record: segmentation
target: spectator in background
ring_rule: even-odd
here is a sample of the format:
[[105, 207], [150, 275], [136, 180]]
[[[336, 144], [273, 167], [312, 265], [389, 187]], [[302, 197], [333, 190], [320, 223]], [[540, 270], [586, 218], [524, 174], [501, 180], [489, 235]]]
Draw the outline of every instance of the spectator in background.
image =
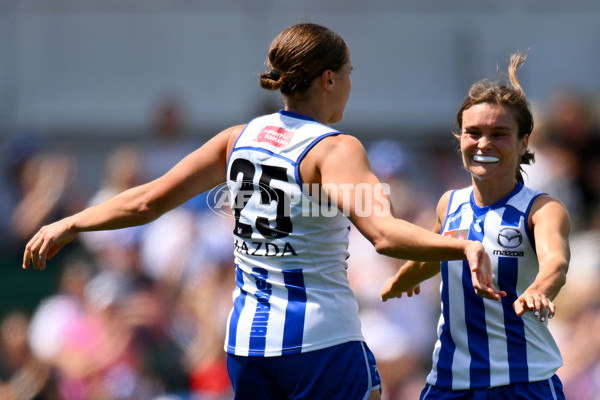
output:
[[583, 91], [562, 89], [552, 93], [547, 104], [547, 117], [546, 126], [548, 138], [564, 156], [562, 160], [557, 160], [553, 168], [558, 168], [561, 164], [569, 166], [571, 176], [577, 189], [581, 192], [580, 203], [571, 207], [572, 212], [577, 214], [576, 222], [582, 224], [582, 228], [586, 228], [588, 216], [597, 206], [600, 201], [600, 144], [600, 136], [599, 121], [593, 111], [591, 98]]
[[48, 400], [57, 398], [57, 394], [50, 378], [52, 368], [32, 353], [27, 340], [27, 332], [29, 328], [29, 318], [25, 313], [18, 311], [12, 311], [3, 317], [0, 323], [0, 398], [4, 400]]
[[7, 140], [5, 146], [0, 147], [0, 165], [1, 169], [0, 174], [0, 218], [0, 249], [7, 252], [5, 254], [17, 253], [15, 248], [19, 248], [21, 244], [16, 238], [17, 234], [12, 230], [12, 217], [14, 209], [22, 197], [21, 180], [22, 171], [27, 162], [38, 150], [36, 146], [39, 143], [27, 133], [22, 132], [14, 138]]
[[572, 217], [574, 228], [578, 227], [583, 216], [583, 191], [577, 178], [580, 166], [575, 153], [571, 149], [563, 147], [551, 138], [547, 122], [542, 112], [537, 120], [531, 136], [530, 145], [535, 155], [535, 163], [523, 166], [525, 183], [528, 187], [545, 192], [552, 196], [560, 196], [560, 200], [564, 203]]
[[37, 152], [23, 160], [22, 164], [14, 170], [18, 196], [16, 204], [12, 212], [11, 219], [14, 234], [18, 242], [24, 244], [25, 240], [40, 226], [54, 219], [62, 217], [70, 212], [72, 206], [77, 207], [73, 202], [72, 184], [77, 173], [76, 164], [72, 158], [66, 154], [58, 152]]
[[63, 343], [53, 360], [53, 364], [57, 370], [59, 377], [59, 387], [62, 398], [66, 400], [84, 400], [93, 398], [126, 399], [152, 398], [164, 390], [157, 381], [152, 380], [147, 373], [147, 366], [138, 363], [135, 350], [135, 324], [152, 309], [136, 308], [135, 313], [129, 313], [129, 301], [135, 290], [130, 280], [123, 274], [111, 270], [94, 276], [85, 286], [81, 313], [66, 324], [63, 331], [64, 339]]
[[190, 393], [199, 399], [224, 400], [229, 400], [234, 397], [227, 371], [227, 356], [221, 349], [226, 335], [225, 327], [228, 313], [232, 306], [232, 299], [229, 292], [222, 288], [228, 288], [233, 289], [235, 278], [235, 271], [230, 260], [225, 264], [212, 264], [208, 257], [204, 262], [202, 274], [191, 275], [181, 289], [181, 294], [177, 306], [175, 328], [180, 327], [186, 322], [191, 329], [190, 334], [186, 339], [180, 332], [176, 337], [181, 345], [185, 350], [185, 365], [190, 374]]
[[[206, 199], [205, 194], [199, 194], [179, 207], [171, 211], [158, 220], [137, 231], [142, 233], [139, 237], [139, 263], [140, 273], [157, 283], [163, 285], [165, 290], [176, 292], [185, 282], [190, 269], [200, 268], [205, 262], [191, 258], [200, 251], [196, 246], [206, 247], [197, 239], [205, 219]], [[198, 147], [189, 136], [185, 107], [177, 95], [164, 95], [159, 98], [151, 116], [150, 138], [141, 146], [141, 166], [140, 175], [142, 182], [150, 181], [163, 175], [182, 159]]]
[[555, 303], [559, 311], [550, 327], [564, 356], [564, 365], [558, 370], [564, 385], [566, 398], [570, 400], [600, 400], [600, 335], [594, 334], [600, 330], [600, 206], [589, 216], [588, 229], [576, 231], [571, 238], [572, 259], [568, 279]]
[[179, 98], [174, 95], [165, 95], [160, 97], [151, 115], [149, 132], [150, 136], [142, 147], [142, 180], [146, 182], [158, 178], [169, 170], [182, 159], [198, 147], [188, 136], [186, 113], [185, 107]]
[[61, 289], [56, 295], [44, 300], [34, 315], [30, 334], [32, 348], [53, 370], [60, 398], [64, 400], [86, 400], [95, 398], [132, 400], [153, 398], [172, 390], [172, 393], [187, 392], [188, 386], [187, 375], [183, 372], [182, 351], [172, 345], [165, 333], [169, 326], [165, 305], [160, 297], [149, 288], [140, 286], [120, 271], [103, 271], [93, 276], [86, 276], [90, 271], [88, 266], [76, 261], [65, 266]]
[[[93, 256], [98, 267], [103, 270], [114, 270], [135, 276], [139, 274], [140, 264], [139, 255], [140, 237], [144, 229], [143, 227], [131, 227], [112, 232], [85, 232], [80, 237], [82, 243]], [[103, 180], [100, 187], [91, 197], [87, 206], [96, 205], [125, 190], [142, 183], [142, 164], [140, 152], [137, 148], [131, 145], [120, 145], [107, 155], [104, 169]]]
[[66, 326], [79, 317], [83, 311], [84, 291], [87, 284], [94, 275], [94, 266], [87, 260], [81, 256], [73, 257], [66, 257], [61, 268], [58, 286], [52, 295], [42, 300], [34, 311], [29, 332], [29, 343], [35, 355], [46, 362], [52, 363], [65, 340], [64, 330]]

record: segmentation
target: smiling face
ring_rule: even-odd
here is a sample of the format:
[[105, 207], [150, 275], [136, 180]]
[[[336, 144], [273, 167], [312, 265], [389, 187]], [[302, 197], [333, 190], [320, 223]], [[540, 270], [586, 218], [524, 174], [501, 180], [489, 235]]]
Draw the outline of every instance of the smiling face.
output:
[[526, 153], [529, 135], [519, 138], [518, 124], [510, 107], [501, 104], [479, 103], [465, 110], [462, 115], [462, 123], [460, 141], [460, 147], [465, 168], [472, 176], [474, 180], [488, 180], [492, 179], [499, 184], [503, 182], [510, 184], [516, 183], [516, 173], [519, 169], [520, 157]]

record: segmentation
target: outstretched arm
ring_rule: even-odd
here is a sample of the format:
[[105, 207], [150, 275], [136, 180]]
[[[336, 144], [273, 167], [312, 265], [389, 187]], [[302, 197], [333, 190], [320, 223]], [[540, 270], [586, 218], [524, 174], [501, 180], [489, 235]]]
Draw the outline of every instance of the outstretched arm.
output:
[[304, 160], [315, 165], [319, 175], [308, 181], [320, 183], [331, 201], [348, 216], [361, 233], [372, 243], [380, 254], [402, 259], [424, 261], [437, 261], [459, 259], [467, 259], [472, 270], [477, 279], [475, 288], [479, 295], [498, 300], [502, 294], [493, 287], [492, 278], [491, 263], [481, 243], [474, 241], [466, 241], [445, 237], [422, 228], [403, 220], [393, 217], [389, 199], [384, 187], [371, 170], [366, 152], [358, 140], [350, 136], [341, 135], [323, 139], [307, 156]]
[[[420, 283], [436, 275], [440, 272], [440, 262], [428, 261], [430, 262], [407, 261], [398, 271], [395, 275], [387, 280], [382, 289], [381, 294], [382, 302], [392, 298], [401, 297], [404, 292], [410, 297], [414, 294], [420, 294]], [[472, 267], [471, 271], [472, 283], [477, 294], [483, 297], [495, 299], [506, 296], [505, 291], [496, 291], [492, 293], [486, 290], [487, 286], [491, 285], [492, 273], [485, 268], [473, 269]], [[448, 207], [451, 191], [448, 191], [443, 195], [438, 203], [436, 210], [436, 222], [432, 232], [438, 234], [441, 232]], [[486, 263], [489, 263], [489, 256], [485, 254]]]
[[151, 182], [127, 190], [100, 204], [88, 208], [78, 213], [41, 228], [26, 245], [23, 261], [23, 268], [27, 269], [31, 263], [35, 269], [45, 269], [47, 259], [51, 258], [63, 247], [74, 239], [79, 232], [88, 231], [119, 229], [148, 223], [195, 196], [225, 181], [227, 155], [233, 138], [237, 136], [243, 127], [239, 126], [224, 130], [181, 161], [163, 176]]
[[542, 322], [554, 316], [556, 310], [553, 301], [566, 281], [566, 276], [570, 258], [569, 238], [571, 227], [570, 217], [564, 206], [558, 201], [548, 196], [540, 196], [534, 202], [531, 212], [531, 224], [535, 238], [536, 250], [539, 262], [539, 271], [534, 281], [514, 303], [514, 308], [519, 317], [527, 311], [531, 311]]
[[440, 262], [418, 262], [409, 260], [399, 268], [398, 272], [393, 276], [387, 279], [381, 291], [381, 300], [385, 302], [389, 299], [402, 297], [404, 293], [409, 297], [420, 294], [420, 283], [436, 275], [440, 272]]
[[[413, 261], [409, 260], [399, 268], [398, 272], [393, 276], [387, 279], [381, 291], [381, 298], [384, 302], [392, 298], [401, 298], [404, 292], [409, 298], [420, 293], [420, 283], [436, 275], [440, 272], [440, 262], [436, 261], [425, 262]], [[441, 198], [438, 203], [436, 210], [436, 222], [432, 231], [437, 234], [441, 232], [444, 217], [446, 213], [450, 195], [450, 192], [446, 192]]]

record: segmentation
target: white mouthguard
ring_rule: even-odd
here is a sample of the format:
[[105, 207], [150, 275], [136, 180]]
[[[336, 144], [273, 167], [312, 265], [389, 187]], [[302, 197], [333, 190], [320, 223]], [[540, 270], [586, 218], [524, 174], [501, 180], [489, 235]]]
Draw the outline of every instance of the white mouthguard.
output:
[[472, 158], [474, 161], [482, 163], [493, 163], [499, 161], [499, 159], [495, 157], [490, 156], [474, 155]]

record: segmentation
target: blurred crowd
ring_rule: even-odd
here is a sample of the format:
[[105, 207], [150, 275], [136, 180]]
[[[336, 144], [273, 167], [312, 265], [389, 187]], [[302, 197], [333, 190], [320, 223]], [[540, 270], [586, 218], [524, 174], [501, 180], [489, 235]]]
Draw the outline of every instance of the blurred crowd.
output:
[[[104, 156], [102, 178], [91, 192], [80, 184], [78, 155], [38, 143], [26, 136], [15, 139], [2, 159], [4, 175], [0, 181], [0, 249], [7, 264], [0, 273], [0, 292], [4, 293], [0, 319], [0, 399], [129, 400], [222, 400], [232, 398], [223, 346], [226, 320], [231, 306], [234, 277], [232, 220], [209, 208], [210, 198], [203, 194], [148, 225], [108, 232], [84, 233], [53, 260], [45, 272], [20, 271], [20, 259], [24, 245], [40, 226], [99, 202], [131, 186], [156, 178], [201, 144], [186, 139], [181, 104], [167, 100], [157, 111], [152, 129], [144, 143], [118, 143]], [[566, 363], [559, 371], [569, 400], [600, 400], [600, 336], [594, 333], [600, 331], [600, 137], [597, 99], [588, 93], [560, 90], [534, 107], [536, 126], [530, 142], [538, 161], [526, 169], [526, 184], [563, 200], [575, 224], [571, 238], [572, 260], [566, 285], [556, 300], [557, 314], [550, 324]], [[370, 244], [354, 229], [351, 238], [348, 275], [359, 302], [364, 334], [377, 359], [383, 383], [383, 400], [417, 399], [430, 367], [439, 310], [439, 278], [424, 282], [420, 295], [381, 303], [380, 288], [403, 262], [378, 255]], [[401, 142], [390, 131], [386, 140], [365, 141], [374, 172], [391, 187], [394, 212], [402, 218], [427, 228], [433, 227], [436, 201], [446, 190], [470, 185], [449, 131], [433, 140]], [[39, 291], [27, 286], [31, 281]]]

